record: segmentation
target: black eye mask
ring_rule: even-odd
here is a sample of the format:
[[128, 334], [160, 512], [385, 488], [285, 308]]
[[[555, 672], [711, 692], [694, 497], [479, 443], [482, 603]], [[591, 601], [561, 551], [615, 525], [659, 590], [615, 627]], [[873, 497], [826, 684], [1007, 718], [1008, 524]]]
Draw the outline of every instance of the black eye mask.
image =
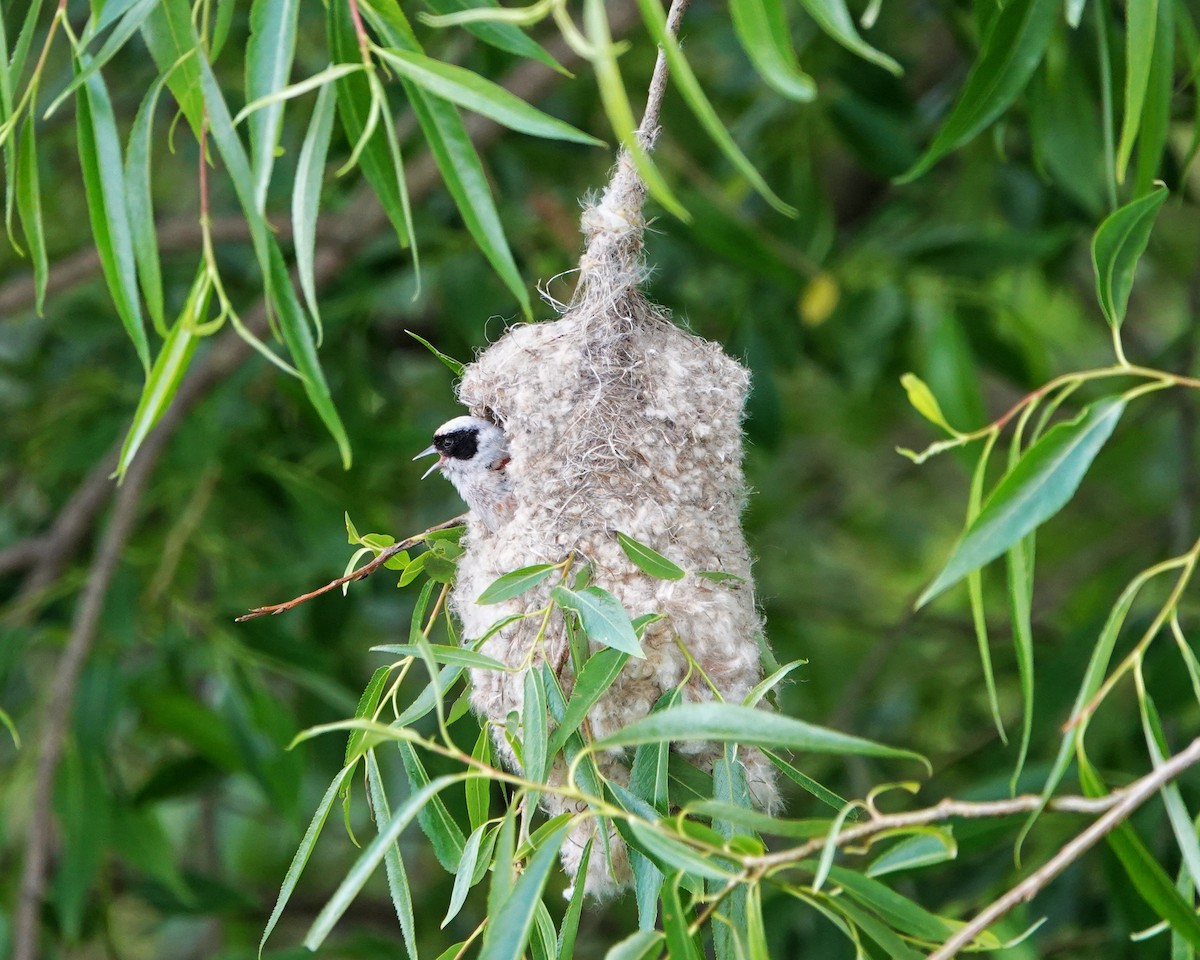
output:
[[438, 452], [452, 459], [469, 460], [475, 456], [478, 450], [478, 431], [474, 429], [465, 429], [434, 437], [433, 443]]

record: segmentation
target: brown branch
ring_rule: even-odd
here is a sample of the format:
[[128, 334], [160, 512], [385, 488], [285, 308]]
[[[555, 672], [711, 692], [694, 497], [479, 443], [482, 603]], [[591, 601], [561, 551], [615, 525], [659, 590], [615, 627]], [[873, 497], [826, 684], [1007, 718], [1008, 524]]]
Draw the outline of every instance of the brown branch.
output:
[[1066, 844], [1045, 864], [982, 911], [929, 956], [929, 960], [949, 960], [976, 937], [1019, 904], [1028, 901], [1101, 839], [1131, 816], [1134, 811], [1166, 784], [1200, 761], [1200, 738], [1195, 738], [1188, 747], [1156, 767], [1150, 773], [1126, 787], [1109, 795], [1116, 800], [1105, 813], [1086, 829]]
[[[232, 331], [218, 336], [206, 353], [192, 364], [167, 411], [143, 444], [114, 500], [113, 518], [96, 553], [52, 693], [45, 726], [37, 744], [38, 768], [33, 813], [25, 841], [20, 893], [14, 925], [12, 960], [35, 960], [39, 956], [38, 916], [45, 885], [51, 838], [51, 793], [72, 711], [75, 689], [97, 627], [105, 596], [124, 544], [130, 535], [144, 484], [167, 444], [192, 409], [217, 385], [253, 354], [249, 345]], [[318, 288], [328, 286], [388, 221], [375, 196], [364, 188], [339, 216], [328, 218], [314, 265], [314, 278]], [[562, 80], [561, 75], [537, 63], [527, 62], [513, 70], [504, 80], [506, 90], [527, 101], [539, 100]], [[103, 471], [95, 467], [68, 506], [79, 505], [80, 530], [86, 531], [103, 505], [111, 485], [93, 481], [101, 472], [105, 481], [112, 468], [109, 464]], [[434, 158], [426, 151], [408, 168], [410, 196], [415, 203], [432, 191], [440, 177]], [[474, 114], [464, 122], [477, 149], [493, 143], [506, 131], [498, 123]], [[614, 35], [626, 33], [638, 19], [634, 3], [613, 6], [608, 15]], [[244, 315], [245, 326], [263, 335], [268, 325], [262, 301]], [[568, 67], [581, 59], [563, 43], [549, 44], [551, 54]], [[54, 555], [60, 571], [84, 539], [81, 534]], [[75, 269], [89, 276], [99, 268], [80, 253]], [[4, 295], [15, 296], [7, 286], [0, 289], [0, 313], [7, 312]], [[199, 227], [194, 225], [190, 243], [198, 243]]]
[[126, 542], [132, 530], [143, 489], [154, 464], [153, 457], [134, 461], [116, 497], [111, 520], [97, 548], [82, 596], [76, 608], [67, 645], [55, 672], [53, 684], [45, 711], [45, 725], [39, 736], [31, 819], [26, 837], [13, 940], [13, 960], [35, 960], [38, 954], [37, 926], [51, 839], [51, 811], [55, 778], [73, 714], [72, 707], [77, 684], [95, 636], [106, 597]]
[[247, 613], [235, 618], [235, 622], [243, 622], [267, 615], [278, 615], [316, 597], [349, 583], [364, 579], [397, 554], [425, 540], [430, 533], [448, 529], [462, 525], [466, 518], [464, 514], [429, 528], [423, 532], [393, 544], [383, 549], [371, 561], [347, 575], [336, 579], [317, 589], [282, 603], [255, 608]]

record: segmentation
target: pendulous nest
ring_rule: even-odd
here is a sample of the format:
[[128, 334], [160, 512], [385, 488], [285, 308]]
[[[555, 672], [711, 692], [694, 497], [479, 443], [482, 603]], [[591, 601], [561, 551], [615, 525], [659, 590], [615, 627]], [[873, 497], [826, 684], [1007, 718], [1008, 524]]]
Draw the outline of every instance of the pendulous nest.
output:
[[[602, 737], [646, 715], [662, 695], [684, 681], [683, 700], [712, 700], [712, 690], [695, 670], [689, 675], [682, 642], [726, 701], [739, 703], [761, 677], [759, 644], [762, 624], [755, 605], [749, 552], [739, 522], [747, 495], [742, 470], [742, 422], [750, 375], [719, 347], [672, 324], [669, 313], [641, 295], [645, 187], [624, 154], [606, 191], [582, 216], [586, 244], [576, 294], [560, 320], [512, 327], [467, 367], [457, 392], [474, 415], [490, 419], [506, 431], [511, 459], [508, 469], [517, 503], [515, 515], [496, 531], [471, 524], [452, 600], [468, 638], [480, 636], [502, 616], [540, 609], [547, 601], [550, 583], [503, 604], [480, 607], [474, 601], [493, 580], [516, 568], [575, 556], [592, 566], [594, 583], [615, 595], [632, 615], [665, 614], [643, 637], [646, 660], [632, 659], [588, 718], [592, 735]], [[498, 750], [516, 766], [502, 731], [508, 714], [523, 710], [524, 673], [473, 672], [473, 706], [496, 726]], [[629, 882], [624, 846], [613, 834], [606, 858], [597, 847], [589, 862], [587, 892], [603, 896]], [[541, 622], [538, 617], [510, 625], [488, 640], [481, 651], [516, 668], [526, 661]], [[632, 565], [617, 543], [620, 530], [670, 558], [688, 572], [682, 581], [656, 580]], [[562, 617], [557, 613], [531, 663], [551, 662], [568, 696], [573, 684]], [[757, 750], [740, 749], [753, 801], [768, 810], [779, 802], [771, 765]], [[594, 822], [577, 828], [563, 850], [564, 869], [573, 874]], [[709, 769], [722, 747], [704, 741], [675, 745], [694, 762]], [[627, 783], [627, 756], [597, 757], [603, 775]], [[726, 571], [744, 580], [720, 582], [696, 575], [701, 571]], [[542, 802], [554, 814], [571, 806], [552, 796]], [[550, 780], [566, 776], [560, 760]]]

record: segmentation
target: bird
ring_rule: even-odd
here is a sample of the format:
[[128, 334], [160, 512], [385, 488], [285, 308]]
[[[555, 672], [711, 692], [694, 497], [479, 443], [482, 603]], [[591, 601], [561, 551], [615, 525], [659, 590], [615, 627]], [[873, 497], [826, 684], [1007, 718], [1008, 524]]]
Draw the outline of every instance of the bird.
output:
[[503, 430], [492, 422], [473, 416], [459, 416], [448, 421], [436, 429], [432, 444], [412, 459], [436, 454], [439, 458], [423, 475], [422, 480], [438, 469], [452, 483], [469, 508], [469, 514], [477, 519], [490, 531], [496, 531], [514, 511], [515, 505], [512, 483], [507, 471], [510, 460], [507, 443]]

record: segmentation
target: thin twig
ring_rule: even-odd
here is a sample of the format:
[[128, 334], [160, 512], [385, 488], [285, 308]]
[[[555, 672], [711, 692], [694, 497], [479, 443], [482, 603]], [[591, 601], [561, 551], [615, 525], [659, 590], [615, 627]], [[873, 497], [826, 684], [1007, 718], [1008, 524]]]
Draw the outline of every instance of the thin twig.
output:
[[1200, 761], [1200, 737], [1185, 749], [1159, 765], [1150, 773], [1121, 790], [1112, 792], [1107, 799], [1116, 799], [1109, 809], [1092, 824], [1060, 849], [1057, 854], [1027, 878], [988, 906], [929, 956], [928, 960], [949, 960], [995, 922], [1019, 904], [1030, 900], [1052, 880], [1107, 834], [1126, 820], [1143, 803], [1166, 784]]
[[[980, 819], [1001, 817], [1047, 809], [1057, 812], [1094, 814], [1106, 811], [1119, 802], [1126, 791], [1116, 791], [1102, 798], [1071, 796], [1059, 797], [1046, 803], [1040, 795], [1027, 794], [1004, 800], [988, 801], [962, 801], [948, 798], [931, 807], [891, 814], [873, 814], [870, 820], [850, 826], [837, 835], [833, 842], [839, 848], [857, 841], [871, 838], [883, 832], [932, 824], [953, 819]], [[792, 865], [820, 853], [828, 843], [828, 838], [823, 836], [796, 847], [745, 859], [744, 863], [751, 868], [766, 870]]]
[[[648, 139], [652, 140], [658, 128], [661, 110], [669, 78], [669, 66], [666, 51], [660, 46], [647, 94], [647, 100], [643, 117], [637, 131], [639, 138], [644, 144]], [[666, 33], [673, 38], [677, 37], [682, 19], [690, 5], [691, 0], [674, 0], [668, 12], [666, 23]]]
[[316, 597], [349, 583], [364, 579], [399, 553], [425, 540], [431, 533], [460, 526], [465, 522], [466, 518], [464, 514], [429, 528], [423, 532], [393, 544], [383, 549], [371, 561], [347, 575], [336, 579], [317, 589], [282, 603], [255, 608], [247, 613], [235, 618], [235, 622], [243, 622], [267, 615], [278, 615]]

